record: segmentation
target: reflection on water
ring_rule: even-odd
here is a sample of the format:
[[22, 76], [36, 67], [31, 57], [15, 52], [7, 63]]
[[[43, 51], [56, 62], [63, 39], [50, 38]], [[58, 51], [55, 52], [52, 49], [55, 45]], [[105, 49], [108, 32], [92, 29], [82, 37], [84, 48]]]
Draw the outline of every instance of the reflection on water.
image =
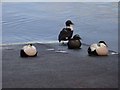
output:
[[14, 43], [18, 43], [35, 41], [44, 42], [57, 41], [57, 38], [60, 30], [64, 27], [64, 23], [67, 19], [71, 19], [75, 24], [74, 28], [74, 34], [79, 33], [82, 38], [84, 43], [89, 44], [96, 42], [100, 40], [105, 40], [108, 44], [110, 48], [110, 49], [115, 50], [117, 51], [118, 47], [118, 8], [118, 3], [113, 3], [109, 2], [105, 3], [94, 3], [82, 2], [76, 3], [70, 2], [72, 3], [51, 3], [53, 2], [47, 3], [41, 3], [43, 2], [37, 3], [28, 3], [23, 2], [25, 3], [3, 3], [3, 19], [2, 23], [3, 27], [2, 32], [2, 38], [3, 38], [2, 42], [3, 44]]

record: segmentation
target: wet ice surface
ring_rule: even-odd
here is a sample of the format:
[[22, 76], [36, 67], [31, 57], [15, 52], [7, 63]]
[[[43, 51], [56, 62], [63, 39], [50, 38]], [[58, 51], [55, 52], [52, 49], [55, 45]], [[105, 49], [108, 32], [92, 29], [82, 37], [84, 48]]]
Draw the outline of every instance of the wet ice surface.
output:
[[[3, 55], [2, 53], [3, 60], [2, 58], [3, 64], [2, 62], [3, 68], [3, 80], [2, 82], [3, 88], [22, 88], [20, 87], [27, 88], [39, 88], [43, 87], [50, 88], [60, 88], [58, 87], [65, 88], [102, 88], [117, 88], [118, 86], [118, 55], [98, 56], [96, 56], [92, 57], [88, 56], [87, 51], [88, 45], [83, 45], [81, 49], [68, 49], [67, 46], [58, 44], [60, 43], [48, 44], [35, 43], [32, 45], [35, 45], [38, 51], [38, 56], [36, 57], [21, 58], [19, 54], [20, 54], [20, 49], [26, 44], [13, 45], [9, 45], [3, 46]], [[56, 51], [60, 51], [61, 52], [56, 52]]]

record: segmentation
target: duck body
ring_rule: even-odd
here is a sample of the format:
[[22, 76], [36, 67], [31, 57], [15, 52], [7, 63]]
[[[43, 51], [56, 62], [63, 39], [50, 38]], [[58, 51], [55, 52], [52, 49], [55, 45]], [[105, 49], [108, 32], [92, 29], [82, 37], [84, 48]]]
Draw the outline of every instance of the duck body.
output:
[[73, 38], [68, 41], [68, 45], [67, 43], [69, 49], [80, 49], [82, 43], [81, 43], [80, 39], [81, 39], [79, 35], [77, 34], [73, 36]]
[[70, 28], [63, 28], [63, 29], [60, 33], [58, 38], [59, 42], [63, 41], [67, 41], [68, 40], [72, 37], [73, 33], [73, 30], [72, 32]]
[[96, 53], [97, 52], [99, 56], [107, 56], [108, 54], [108, 48], [104, 47], [99, 47], [101, 48], [96, 49]]
[[20, 56], [23, 57], [33, 57], [37, 56], [37, 52], [38, 53], [36, 49], [36, 47], [31, 44], [32, 45], [27, 45], [23, 47], [20, 51]]
[[102, 41], [101, 43], [101, 41], [97, 44], [92, 44], [88, 49], [88, 54], [91, 56], [107, 56], [108, 54], [108, 48], [106, 43]]

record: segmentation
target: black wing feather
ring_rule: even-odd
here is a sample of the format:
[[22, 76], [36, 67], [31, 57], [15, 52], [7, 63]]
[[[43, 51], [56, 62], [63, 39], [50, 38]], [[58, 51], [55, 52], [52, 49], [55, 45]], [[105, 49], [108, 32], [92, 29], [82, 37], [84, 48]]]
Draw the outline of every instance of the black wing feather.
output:
[[[72, 35], [73, 35], [73, 31], [70, 30], [72, 29], [67, 28], [63, 28], [62, 31], [61, 30], [58, 38], [59, 42], [62, 40], [67, 40], [71, 39]], [[66, 39], [66, 37], [67, 37], [67, 38]]]

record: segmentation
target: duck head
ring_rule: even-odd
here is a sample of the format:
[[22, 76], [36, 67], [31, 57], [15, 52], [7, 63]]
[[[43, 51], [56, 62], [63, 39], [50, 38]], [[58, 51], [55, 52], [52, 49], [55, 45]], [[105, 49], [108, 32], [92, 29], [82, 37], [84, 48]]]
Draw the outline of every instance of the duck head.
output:
[[66, 26], [74, 25], [74, 23], [70, 20], [68, 20], [65, 22]]
[[81, 40], [81, 37], [77, 34], [73, 36], [73, 39], [76, 40]]
[[99, 41], [98, 46], [103, 47], [101, 46], [108, 47], [106, 43], [104, 42], [106, 41]]

